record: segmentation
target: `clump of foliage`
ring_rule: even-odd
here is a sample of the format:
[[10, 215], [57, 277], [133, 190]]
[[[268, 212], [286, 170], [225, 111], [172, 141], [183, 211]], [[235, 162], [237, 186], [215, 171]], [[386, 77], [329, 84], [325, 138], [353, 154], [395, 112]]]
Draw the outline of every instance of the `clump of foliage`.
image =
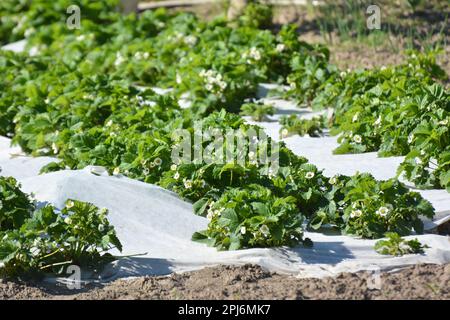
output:
[[76, 265], [80, 267], [95, 270], [101, 267], [106, 263], [116, 259], [110, 254], [105, 252], [113, 248], [122, 249], [113, 227], [107, 222], [107, 209], [100, 209], [91, 204], [68, 199], [65, 207], [60, 211], [49, 205], [37, 207], [30, 197], [22, 192], [19, 185], [13, 177], [0, 177], [0, 276], [16, 276], [25, 275], [32, 276], [41, 275], [45, 273], [62, 274], [67, 265]]
[[276, 197], [269, 189], [259, 185], [250, 185], [244, 188], [234, 188], [224, 193], [217, 202], [210, 202], [208, 207], [206, 216], [210, 222], [207, 231], [195, 233], [193, 239], [199, 241], [204, 241], [220, 250], [233, 250], [245, 247], [267, 247], [287, 245], [293, 246], [303, 242], [307, 244], [311, 243], [309, 239], [303, 239], [303, 231], [302, 227], [303, 217], [298, 211], [295, 198], [291, 196], [285, 197]]
[[287, 81], [290, 86], [290, 89], [287, 94], [295, 96], [299, 103], [305, 106], [309, 106], [312, 105], [316, 107], [314, 101], [317, 95], [328, 85], [334, 82], [338, 72], [337, 68], [333, 65], [329, 63], [329, 58], [330, 54], [329, 49], [321, 45], [312, 45], [301, 42], [301, 44], [293, 54], [290, 61], [292, 72], [287, 76]]
[[395, 232], [401, 235], [409, 235], [413, 230], [419, 233], [423, 233], [423, 223], [420, 219], [421, 216], [431, 218], [434, 214], [434, 210], [431, 204], [416, 192], [412, 192], [396, 179], [392, 179], [384, 181], [378, 181], [369, 174], [357, 174], [351, 177], [341, 176], [332, 177], [329, 182], [333, 187], [332, 191], [333, 197], [328, 206], [322, 210], [318, 210], [311, 220], [311, 227], [316, 230], [324, 224], [330, 224], [338, 227], [345, 233], [367, 238], [380, 238], [387, 232]]
[[281, 117], [279, 121], [281, 125], [280, 134], [281, 138], [285, 138], [292, 135], [299, 135], [301, 136], [308, 135], [312, 137], [318, 137], [323, 134], [323, 130], [326, 126], [326, 119], [323, 115], [316, 117], [310, 119], [302, 118], [294, 114], [290, 115]]
[[394, 232], [389, 232], [384, 235], [388, 238], [385, 240], [383, 239], [376, 242], [375, 246], [375, 250], [379, 253], [384, 255], [401, 256], [407, 254], [419, 254], [424, 252], [424, 248], [425, 249], [429, 247], [427, 245], [423, 245], [416, 239], [407, 240], [402, 238], [401, 236]]
[[28, 195], [24, 194], [21, 190], [15, 179], [11, 177], [0, 177], [0, 193], [1, 197], [0, 208], [0, 231], [2, 232], [11, 229], [18, 229], [25, 221], [29, 216], [30, 211], [34, 210], [34, 206]]
[[246, 103], [241, 106], [241, 112], [240, 114], [244, 116], [249, 116], [254, 121], [260, 122], [266, 120], [267, 120], [267, 116], [272, 115], [274, 114], [275, 110], [275, 109], [272, 105], [268, 105], [263, 103]]
[[273, 15], [273, 7], [270, 5], [262, 3], [258, 0], [249, 0], [247, 5], [246, 5], [242, 14], [238, 18], [239, 24], [243, 26], [254, 28], [265, 29], [272, 27]]

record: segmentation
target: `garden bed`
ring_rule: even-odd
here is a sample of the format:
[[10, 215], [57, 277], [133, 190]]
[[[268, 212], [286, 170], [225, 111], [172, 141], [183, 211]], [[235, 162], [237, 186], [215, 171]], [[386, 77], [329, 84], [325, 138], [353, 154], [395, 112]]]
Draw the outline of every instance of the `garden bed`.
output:
[[[447, 264], [450, 260], [448, 237], [436, 234], [450, 218], [449, 94], [442, 84], [448, 77], [436, 63], [436, 52], [411, 52], [403, 64], [366, 70], [341, 70], [330, 62], [329, 48], [299, 41], [295, 25], [273, 29], [271, 8], [253, 2], [234, 22], [219, 18], [205, 23], [193, 15], [154, 11], [128, 16], [118, 15], [114, 1], [95, 6], [81, 0], [88, 10], [88, 29], [71, 32], [56, 16], [60, 8], [48, 4], [49, 19], [34, 25], [40, 6], [21, 7], [1, 6], [11, 23], [18, 19], [17, 11], [25, 10], [24, 28], [13, 28], [10, 36], [2, 38], [3, 43], [26, 36], [28, 41], [9, 45], [6, 49], [19, 52], [29, 45], [32, 50], [22, 55], [0, 50], [0, 68], [6, 75], [0, 80], [0, 135], [1, 196], [0, 221], [2, 243], [0, 272], [6, 276], [41, 275], [49, 282], [65, 282], [65, 266], [72, 264], [83, 266], [83, 283], [102, 283], [124, 278], [172, 274], [220, 265], [257, 265], [269, 272], [305, 278], [322, 278], [363, 271], [376, 274], [416, 264]], [[216, 154], [212, 136], [231, 132], [235, 134]], [[189, 158], [178, 156], [185, 141], [194, 142], [183, 149]], [[249, 145], [238, 145], [243, 136], [248, 136]], [[267, 162], [267, 151], [278, 156]], [[197, 141], [200, 127], [204, 140]], [[234, 157], [223, 161], [223, 154]]]
[[[168, 274], [174, 272], [184, 272], [220, 264], [239, 265], [251, 263], [259, 265], [270, 271], [305, 277], [329, 277], [344, 272], [355, 272], [363, 270], [383, 271], [420, 263], [450, 263], [450, 250], [447, 237], [433, 234], [412, 236], [430, 247], [424, 254], [393, 257], [380, 255], [374, 251], [375, 240], [365, 240], [339, 235], [307, 232], [305, 235], [313, 240], [314, 248], [245, 249], [233, 252], [220, 252], [191, 240], [192, 234], [207, 227], [208, 219], [193, 214], [192, 204], [182, 200], [176, 195], [159, 187], [132, 180], [122, 176], [109, 176], [106, 170], [100, 175], [91, 173], [99, 169], [91, 167], [78, 171], [63, 171], [41, 175], [37, 175], [42, 166], [55, 160], [48, 157], [29, 157], [16, 148], [9, 149], [9, 139], [0, 137], [0, 165], [3, 169], [1, 174], [18, 178], [26, 192], [33, 193], [39, 201], [48, 202], [59, 208], [63, 208], [67, 199], [75, 199], [92, 203], [99, 207], [106, 207], [110, 210], [109, 219], [115, 227], [123, 245], [123, 254], [141, 256], [121, 260], [113, 264], [97, 277], [109, 281], [123, 277]], [[338, 145], [335, 137], [324, 136], [316, 138], [294, 136], [283, 139], [295, 153], [313, 161], [330, 176], [341, 173], [350, 175], [360, 172], [369, 172], [379, 179], [388, 179], [394, 177], [398, 164], [402, 161], [402, 157], [379, 158], [375, 153], [348, 155], [333, 155], [332, 150]], [[279, 116], [299, 112], [303, 118], [310, 118], [319, 114], [306, 109], [298, 109], [294, 103], [283, 99], [262, 97], [275, 86], [261, 84], [259, 93], [263, 101], [275, 105], [277, 112], [265, 122], [258, 122], [270, 136], [279, 141], [280, 124], [276, 121]], [[450, 194], [444, 190], [426, 190], [420, 192], [436, 209], [435, 220], [425, 220], [425, 229], [430, 232], [450, 219]]]

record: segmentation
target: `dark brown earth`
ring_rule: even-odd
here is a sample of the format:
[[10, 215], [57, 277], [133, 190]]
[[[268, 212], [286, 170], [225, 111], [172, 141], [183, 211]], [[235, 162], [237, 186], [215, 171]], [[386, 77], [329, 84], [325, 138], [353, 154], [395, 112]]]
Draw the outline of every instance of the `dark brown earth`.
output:
[[372, 285], [377, 283], [372, 273], [365, 272], [341, 274], [334, 278], [316, 279], [300, 279], [290, 276], [270, 273], [257, 266], [247, 265], [239, 267], [225, 266], [214, 267], [192, 272], [162, 277], [145, 277], [129, 280], [119, 280], [103, 286], [88, 286], [77, 292], [60, 286], [4, 281], [0, 282], [0, 299], [71, 299], [94, 300], [177, 299], [210, 299], [214, 300], [243, 299], [257, 300], [262, 299], [345, 299], [450, 299], [450, 264], [445, 265], [419, 265], [408, 267], [394, 273], [382, 273], [379, 287]]

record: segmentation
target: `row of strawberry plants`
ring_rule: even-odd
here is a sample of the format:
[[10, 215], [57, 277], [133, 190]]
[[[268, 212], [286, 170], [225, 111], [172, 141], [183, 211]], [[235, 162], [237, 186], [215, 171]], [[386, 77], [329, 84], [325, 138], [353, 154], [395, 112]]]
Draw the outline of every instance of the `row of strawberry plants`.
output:
[[[398, 169], [398, 176], [402, 176], [419, 188], [446, 188], [450, 193], [450, 95], [447, 89], [434, 80], [446, 80], [447, 75], [436, 63], [435, 53], [430, 52], [426, 54], [411, 53], [406, 63], [398, 66], [386, 67], [370, 70], [359, 70], [337, 73], [327, 73], [325, 65], [316, 70], [314, 65], [309, 73], [313, 73], [319, 84], [319, 91], [315, 89], [309, 102], [316, 109], [334, 107], [334, 116], [331, 133], [339, 135], [340, 146], [335, 150], [336, 154], [378, 151], [379, 156], [407, 156]], [[306, 81], [303, 77], [304, 71], [294, 72], [300, 80], [293, 79], [291, 93], [303, 97], [306, 91], [299, 82]]]

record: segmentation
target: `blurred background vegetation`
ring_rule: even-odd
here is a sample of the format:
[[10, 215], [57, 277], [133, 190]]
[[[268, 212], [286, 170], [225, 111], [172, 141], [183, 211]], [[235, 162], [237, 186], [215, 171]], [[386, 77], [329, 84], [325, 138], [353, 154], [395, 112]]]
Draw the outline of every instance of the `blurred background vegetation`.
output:
[[[404, 53], [410, 49], [417, 49], [425, 51], [436, 50], [441, 52], [440, 63], [446, 71], [450, 74], [450, 51], [449, 47], [450, 31], [449, 22], [450, 4], [449, 0], [380, 0], [376, 1], [368, 0], [321, 0], [317, 1], [309, 0], [300, 1], [296, 0], [247, 0], [247, 11], [255, 3], [270, 3], [271, 17], [272, 23], [263, 27], [278, 29], [284, 24], [292, 23], [297, 25], [299, 37], [306, 41], [314, 43], [324, 43], [331, 48], [333, 62], [343, 67], [370, 67], [387, 64], [396, 64], [402, 61]], [[174, 7], [170, 10], [192, 11], [206, 19], [226, 14], [230, 6], [230, 1], [238, 2], [244, 0], [216, 0], [206, 4], [190, 6]], [[368, 30], [367, 25], [367, 7], [374, 4], [379, 5], [381, 16], [381, 30]], [[188, 1], [177, 1], [187, 3]]]

